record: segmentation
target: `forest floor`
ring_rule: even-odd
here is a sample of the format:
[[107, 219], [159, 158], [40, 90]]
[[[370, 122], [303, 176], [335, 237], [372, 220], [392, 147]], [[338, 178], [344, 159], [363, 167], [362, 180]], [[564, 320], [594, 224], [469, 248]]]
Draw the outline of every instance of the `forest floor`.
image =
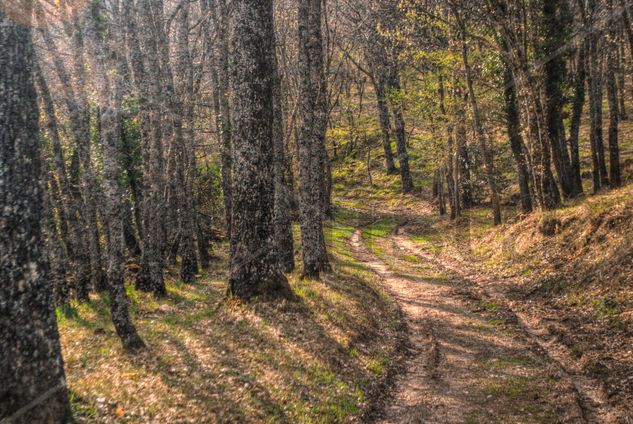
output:
[[583, 410], [572, 382], [564, 370], [539, 347], [518, 323], [511, 311], [500, 306], [487, 296], [483, 296], [472, 283], [447, 273], [435, 264], [409, 250], [408, 243], [399, 236], [371, 237], [372, 227], [365, 232], [373, 241], [368, 249], [364, 244], [360, 229], [353, 236], [353, 244], [358, 255], [364, 263], [378, 274], [388, 289], [402, 306], [411, 337], [411, 348], [405, 371], [397, 386], [394, 400], [385, 411], [382, 422], [393, 423], [583, 423]]
[[349, 243], [355, 228], [342, 223], [328, 225], [328, 241], [334, 272], [319, 281], [301, 281], [296, 274], [288, 276], [298, 301], [281, 303], [258, 301], [246, 304], [225, 299], [228, 258], [225, 245], [216, 246], [213, 266], [192, 285], [183, 284], [172, 274], [167, 274], [168, 296], [159, 300], [128, 287], [132, 314], [140, 334], [149, 346], [148, 350], [132, 357], [123, 351], [110, 321], [107, 297], [93, 296], [90, 303], [73, 305], [72, 310], [57, 310], [66, 372], [75, 417], [78, 422], [102, 423], [125, 422], [156, 423], [231, 423], [254, 422], [289, 423], [337, 423], [354, 419], [364, 422], [382, 408], [381, 402], [403, 354], [406, 339], [400, 311], [394, 301], [384, 292], [372, 271], [357, 263]]

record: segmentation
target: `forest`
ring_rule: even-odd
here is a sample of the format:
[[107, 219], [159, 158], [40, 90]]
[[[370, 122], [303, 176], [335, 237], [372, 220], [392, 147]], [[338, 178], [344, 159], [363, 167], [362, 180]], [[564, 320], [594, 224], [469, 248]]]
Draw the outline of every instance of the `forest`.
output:
[[0, 424], [63, 423], [578, 423], [633, 424], [633, 0], [0, 0]]

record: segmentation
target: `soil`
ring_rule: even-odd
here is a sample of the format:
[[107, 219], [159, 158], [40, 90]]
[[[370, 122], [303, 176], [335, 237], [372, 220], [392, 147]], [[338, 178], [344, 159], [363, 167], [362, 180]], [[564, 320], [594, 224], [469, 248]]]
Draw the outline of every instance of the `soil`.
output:
[[[418, 250], [406, 236], [399, 234], [379, 241], [380, 256], [369, 250], [359, 229], [354, 235], [351, 242], [358, 259], [379, 276], [384, 286], [401, 306], [410, 337], [410, 354], [404, 371], [396, 382], [393, 399], [377, 421], [387, 423], [554, 423], [613, 422], [601, 420], [608, 414], [600, 408], [600, 392], [590, 392], [595, 382], [581, 380], [567, 369], [561, 361], [544, 347], [518, 315], [504, 302], [490, 295], [475, 281], [463, 277], [448, 266]], [[595, 404], [589, 405], [588, 396], [598, 397]]]

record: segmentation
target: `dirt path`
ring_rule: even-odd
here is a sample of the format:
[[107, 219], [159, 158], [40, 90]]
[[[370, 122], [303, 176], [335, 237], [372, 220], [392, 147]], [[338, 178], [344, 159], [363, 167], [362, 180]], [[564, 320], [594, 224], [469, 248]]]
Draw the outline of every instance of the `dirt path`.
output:
[[395, 239], [382, 239], [374, 251], [380, 253], [380, 257], [370, 251], [364, 244], [361, 232], [357, 230], [351, 241], [358, 258], [381, 278], [385, 287], [401, 305], [409, 329], [411, 350], [405, 371], [396, 385], [393, 401], [385, 410], [382, 422], [391, 423], [576, 423], [590, 422], [583, 415], [577, 393], [566, 374], [525, 332], [512, 318], [488, 299], [480, 297], [466, 281], [451, 277], [431, 263], [414, 260]]
[[624, 414], [611, 406], [602, 385], [599, 380], [586, 375], [577, 367], [571, 351], [563, 344], [558, 342], [557, 338], [541, 320], [523, 311], [521, 305], [509, 297], [504, 290], [512, 286], [511, 282], [506, 281], [501, 285], [493, 279], [478, 272], [457, 255], [437, 255], [421, 248], [407, 236], [403, 234], [397, 234], [391, 237], [394, 244], [407, 253], [415, 255], [425, 262], [469, 284], [482, 296], [490, 298], [497, 304], [501, 305], [516, 317], [518, 326], [525, 332], [564, 373], [577, 395], [583, 416], [586, 422], [612, 424], [628, 422], [623, 420]]

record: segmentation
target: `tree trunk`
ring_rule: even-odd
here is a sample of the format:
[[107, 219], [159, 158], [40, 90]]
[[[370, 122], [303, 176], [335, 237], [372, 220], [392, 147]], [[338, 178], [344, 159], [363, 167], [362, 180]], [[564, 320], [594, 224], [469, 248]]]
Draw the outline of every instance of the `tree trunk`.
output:
[[460, 187], [456, 188], [461, 199], [463, 208], [468, 210], [474, 206], [473, 193], [471, 179], [471, 164], [467, 141], [466, 118], [465, 104], [466, 100], [464, 99], [460, 89], [456, 89], [457, 102], [456, 121], [456, 143], [457, 165], [459, 176], [459, 186], [461, 186], [461, 193], [459, 192]]
[[320, 273], [330, 271], [323, 230], [323, 205], [325, 181], [324, 140], [326, 125], [326, 95], [323, 65], [323, 53], [321, 31], [321, 0], [299, 0], [299, 61], [298, 65], [300, 77], [300, 108], [302, 123], [298, 149], [300, 188], [301, 199], [300, 214], [303, 257], [303, 277], [318, 278]]
[[[525, 148], [521, 133], [520, 119], [517, 98], [516, 84], [511, 66], [506, 58], [504, 61], [504, 94], [507, 130], [517, 169], [518, 180], [520, 191], [522, 212], [528, 214], [533, 211], [533, 205], [529, 182], [530, 178]], [[507, 48], [503, 48], [507, 54]]]
[[391, 141], [390, 137], [391, 131], [390, 119], [388, 103], [385, 87], [384, 78], [374, 73], [373, 82], [376, 95], [378, 115], [381, 131], [385, 160], [386, 170], [388, 174], [396, 174], [398, 171], [395, 165], [391, 145]]
[[[136, 23], [138, 16], [130, 16], [128, 7], [127, 16], [129, 38], [128, 43], [131, 48], [132, 67], [140, 101], [143, 155], [142, 167], [144, 190], [143, 203], [141, 207], [142, 216], [143, 244], [139, 271], [136, 278], [136, 288], [142, 291], [154, 293], [158, 297], [166, 296], [166, 290], [163, 273], [162, 199], [163, 179], [163, 143], [161, 123], [161, 90], [157, 75], [160, 65], [158, 50], [155, 38], [151, 29], [144, 26], [140, 31], [147, 51], [145, 55], [141, 54]], [[153, 5], [151, 0], [142, 0], [140, 15], [148, 26], [154, 20]], [[145, 72], [143, 57], [148, 57], [148, 67], [153, 72]]]
[[63, 247], [57, 230], [56, 219], [57, 217], [53, 209], [53, 193], [56, 189], [51, 173], [46, 170], [45, 158], [42, 158], [43, 168], [42, 180], [46, 186], [43, 190], [42, 217], [42, 233], [45, 243], [45, 248], [50, 269], [49, 276], [50, 284], [53, 288], [54, 300], [55, 305], [63, 307], [68, 307], [70, 303], [70, 297], [69, 288], [66, 278], [66, 270], [69, 264], [65, 256]]
[[569, 142], [571, 150], [571, 163], [574, 186], [573, 196], [579, 196], [583, 191], [581, 173], [581, 167], [579, 149], [579, 131], [586, 97], [585, 88], [587, 76], [586, 75], [586, 58], [587, 44], [583, 43], [580, 47], [576, 58], [577, 64], [577, 69], [574, 78], [574, 95], [572, 107], [572, 114], [571, 118]]
[[[459, 185], [459, 177], [457, 159], [458, 155], [455, 149], [454, 130], [453, 123], [449, 123], [447, 130], [447, 147], [446, 172], [447, 188], [449, 199], [450, 213], [450, 217], [453, 221], [461, 214], [460, 201], [457, 189]], [[446, 96], [444, 84], [444, 79], [443, 75], [440, 75], [439, 83], [440, 83], [439, 93], [440, 97], [440, 111], [443, 117], [449, 122], [449, 119], [446, 108], [445, 99]]]
[[[611, 187], [620, 187], [622, 183], [620, 165], [620, 155], [618, 141], [619, 111], [616, 76], [616, 72], [618, 68], [617, 53], [618, 46], [617, 43], [617, 33], [615, 29], [612, 29], [609, 34], [609, 41], [606, 46], [607, 48], [607, 62], [606, 77], [607, 95], [609, 106], [609, 114], [610, 120], [608, 134], [609, 157], [610, 161], [609, 175], [609, 179]], [[613, 14], [613, 0], [608, 0], [608, 11]]]
[[561, 129], [564, 129], [562, 121], [562, 110], [564, 103], [563, 86], [566, 74], [566, 64], [565, 57], [558, 53], [567, 41], [568, 11], [566, 0], [547, 0], [541, 2], [542, 21], [541, 28], [543, 39], [540, 49], [544, 64], [544, 77], [545, 109], [548, 135], [555, 167], [562, 190], [564, 196], [568, 198], [574, 196], [573, 179], [570, 171], [571, 167], [565, 136]]
[[273, 91], [275, 87], [275, 70], [274, 59], [275, 51], [272, 0], [234, 0], [233, 5], [233, 17], [234, 25], [231, 41], [231, 87], [234, 94], [232, 108], [234, 112], [233, 175], [232, 193], [233, 197], [229, 294], [239, 298], [249, 298], [260, 295], [274, 296], [291, 294], [289, 285], [276, 260], [274, 237], [274, 112]]
[[[178, 31], [178, 56], [177, 73], [182, 80], [179, 86], [179, 102], [172, 102], [172, 107], [181, 109], [182, 119], [173, 125], [181, 125], [180, 131], [176, 128], [176, 142], [181, 164], [180, 204], [181, 214], [180, 224], [181, 232], [180, 252], [181, 258], [181, 280], [188, 283], [193, 283], [198, 272], [198, 265], [195, 244], [197, 228], [196, 219], [195, 200], [193, 190], [194, 177], [197, 173], [195, 159], [194, 121], [194, 81], [192, 57], [189, 48], [189, 3], [184, 3], [180, 11]], [[173, 77], [170, 72], [167, 77], [173, 81]]]
[[211, 72], [214, 91], [214, 106], [216, 118], [216, 128], [219, 133], [221, 142], [222, 180], [223, 197], [227, 229], [227, 233], [230, 237], [232, 230], [232, 194], [231, 190], [232, 184], [232, 138], [231, 117], [232, 113], [229, 102], [228, 89], [229, 55], [227, 33], [225, 29], [228, 24], [228, 7], [225, 0], [210, 1], [210, 10], [217, 37], [217, 45], [214, 56], [214, 65]]
[[495, 225], [500, 225], [502, 220], [500, 203], [495, 176], [494, 165], [494, 160], [492, 148], [488, 146], [488, 142], [483, 125], [482, 117], [480, 112], [479, 107], [474, 90], [472, 79], [472, 73], [468, 58], [468, 49], [462, 27], [462, 33], [463, 61], [466, 73], [466, 79], [468, 91], [474, 119], [475, 131], [477, 136], [483, 153], [486, 170], [486, 175], [487, 181], [491, 194], [491, 200], [494, 218], [493, 219]]
[[626, 84], [625, 77], [627, 74], [627, 70], [624, 43], [619, 38], [616, 46], [617, 62], [617, 79], [618, 89], [619, 111], [619, 120], [624, 121], [628, 120], [628, 116], [626, 108]]
[[[139, 336], [129, 314], [127, 294], [124, 283], [124, 270], [126, 262], [124, 246], [124, 220], [127, 203], [119, 181], [122, 180], [121, 145], [121, 105], [123, 97], [123, 80], [127, 63], [117, 50], [119, 46], [125, 44], [117, 24], [114, 32], [100, 36], [96, 30], [96, 67], [101, 78], [100, 89], [100, 99], [103, 105], [100, 116], [101, 128], [100, 134], [103, 151], [103, 167], [105, 203], [104, 214], [107, 244], [107, 273], [108, 283], [107, 288], [110, 299], [111, 317], [116, 331], [125, 349], [133, 352], [144, 348], [145, 344]], [[113, 13], [119, 24], [123, 24], [117, 8], [113, 6]]]
[[[30, 28], [16, 23], [0, 8], [0, 113], [2, 120], [0, 127], [0, 232], [0, 331], [0, 373], [2, 380], [0, 391], [0, 420], [18, 423], [64, 423], [72, 420], [69, 404], [51, 286], [49, 280], [49, 271], [43, 246], [42, 231], [43, 185], [39, 178], [41, 163], [39, 148], [38, 110], [32, 73], [34, 55]], [[30, 11], [25, 11], [23, 17], [30, 17]]]
[[413, 191], [414, 185], [409, 166], [409, 157], [406, 142], [406, 125], [404, 117], [404, 112], [401, 99], [396, 97], [401, 96], [400, 76], [395, 64], [392, 64], [387, 84], [391, 101], [392, 111], [394, 119], [396, 142], [403, 193], [409, 193]]
[[273, 125], [274, 161], [274, 236], [277, 259], [280, 269], [284, 272], [288, 273], [294, 270], [295, 266], [294, 255], [294, 244], [290, 208], [290, 196], [291, 188], [288, 184], [286, 177], [286, 158], [282, 98], [282, 91], [281, 78], [279, 72], [276, 54], [273, 50], [273, 63], [274, 67], [273, 80], [274, 87], [273, 92], [273, 111], [274, 117]]
[[593, 170], [594, 193], [599, 191], [603, 185], [608, 184], [608, 179], [604, 154], [603, 132], [602, 123], [602, 102], [603, 94], [601, 68], [598, 49], [599, 37], [594, 35], [590, 41], [591, 45], [591, 49], [589, 59], [589, 78], [588, 82], [590, 89], [589, 103], [590, 109], [590, 123], [591, 127], [590, 131], [591, 151]]

